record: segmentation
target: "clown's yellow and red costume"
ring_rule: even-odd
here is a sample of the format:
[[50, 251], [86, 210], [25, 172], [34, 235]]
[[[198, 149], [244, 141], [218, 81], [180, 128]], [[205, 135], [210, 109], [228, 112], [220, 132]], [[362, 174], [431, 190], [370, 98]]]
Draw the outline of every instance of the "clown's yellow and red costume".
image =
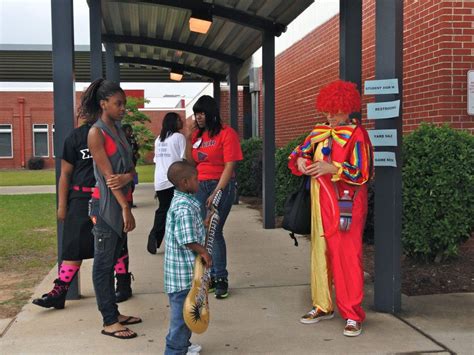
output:
[[[303, 175], [297, 168], [297, 159], [301, 157], [307, 159], [309, 164], [313, 161], [324, 160], [339, 168], [336, 175], [324, 175], [318, 178], [311, 178], [312, 222], [311, 242], [311, 286], [313, 306], [325, 312], [332, 312], [334, 308], [331, 297], [331, 286], [334, 279], [337, 306], [343, 318], [363, 322], [365, 314], [361, 306], [363, 294], [362, 238], [367, 211], [367, 183], [373, 175], [373, 150], [366, 130], [358, 125], [345, 125], [332, 128], [327, 125], [316, 125], [303, 143], [294, 149], [289, 158], [289, 167], [294, 175]], [[352, 223], [348, 231], [340, 231], [339, 226], [339, 212], [336, 193], [342, 194], [344, 190], [349, 191], [350, 196], [354, 197], [352, 213]]]

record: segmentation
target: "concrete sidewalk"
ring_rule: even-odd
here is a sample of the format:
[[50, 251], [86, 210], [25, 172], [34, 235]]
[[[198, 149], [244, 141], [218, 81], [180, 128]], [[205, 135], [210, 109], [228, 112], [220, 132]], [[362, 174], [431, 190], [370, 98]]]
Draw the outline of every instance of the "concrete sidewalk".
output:
[[0, 195], [6, 195], [29, 194], [36, 194], [51, 193], [55, 193], [56, 191], [56, 186], [54, 185], [38, 185], [36, 186], [0, 186]]
[[[342, 335], [344, 322], [340, 317], [314, 325], [301, 325], [297, 319], [310, 308], [309, 267], [309, 242], [301, 237], [299, 247], [295, 247], [284, 230], [263, 230], [258, 212], [243, 205], [234, 206], [227, 222], [225, 232], [228, 249], [231, 295], [225, 300], [210, 299], [211, 323], [207, 332], [191, 339], [203, 346], [202, 354], [355, 354], [446, 353], [473, 354], [474, 294], [458, 294], [433, 296], [403, 297], [403, 313], [399, 317], [373, 312], [373, 293], [371, 284], [366, 285], [365, 307], [367, 316], [362, 335], [356, 338], [347, 338]], [[129, 237], [131, 269], [135, 276], [133, 284], [134, 297], [119, 306], [122, 313], [140, 316], [145, 322], [130, 327], [139, 333], [138, 339], [120, 340], [101, 335], [101, 318], [96, 306], [91, 279], [91, 261], [86, 262], [81, 273], [82, 300], [67, 302], [65, 310], [45, 310], [28, 303], [0, 339], [0, 354], [64, 354], [134, 354], [163, 353], [169, 318], [168, 300], [163, 291], [163, 256], [161, 248], [157, 255], [149, 255], [145, 249], [148, 232], [151, 226], [155, 207], [153, 185], [140, 183], [137, 187], [135, 200], [138, 206], [133, 212], [137, 220], [137, 228]], [[34, 297], [49, 291], [56, 272], [55, 267], [36, 290]]]

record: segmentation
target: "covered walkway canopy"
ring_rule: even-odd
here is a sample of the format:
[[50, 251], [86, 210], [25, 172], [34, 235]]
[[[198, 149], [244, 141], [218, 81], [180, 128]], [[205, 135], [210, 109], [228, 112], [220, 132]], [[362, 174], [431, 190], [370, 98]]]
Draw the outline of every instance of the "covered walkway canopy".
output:
[[[102, 61], [102, 45], [106, 48], [105, 78], [119, 82], [122, 72], [119, 65], [125, 63], [163, 69], [190, 76], [214, 81], [214, 97], [219, 101], [220, 93], [220, 81], [227, 79], [230, 87], [231, 126], [237, 130], [237, 85], [246, 83], [248, 66], [253, 53], [262, 46], [263, 136], [263, 228], [275, 228], [275, 37], [285, 31], [287, 25], [311, 4], [312, 0], [119, 0], [89, 0], [91, 47], [91, 80], [104, 76]], [[400, 288], [401, 182], [400, 166], [396, 169], [377, 167], [375, 238], [376, 246], [375, 307], [380, 311], [393, 312], [400, 310], [401, 298]], [[74, 108], [74, 79], [73, 0], [52, 0], [53, 67], [56, 144], [56, 151], [61, 151], [65, 135], [73, 128]], [[402, 83], [403, 0], [376, 0], [376, 79], [396, 78]], [[362, 0], [340, 0], [340, 78], [357, 83], [361, 88], [362, 46]], [[401, 114], [397, 120], [378, 120], [375, 124], [377, 129], [395, 128], [398, 133], [398, 145], [392, 149], [400, 158], [401, 128]], [[200, 34], [190, 30], [190, 18], [212, 23], [207, 33]], [[401, 88], [399, 94], [379, 96], [376, 101], [400, 100], [403, 94]], [[59, 174], [60, 156], [57, 160], [57, 178]]]
[[[195, 0], [89, 0], [90, 16], [90, 50], [91, 80], [104, 76], [119, 83], [124, 72], [122, 65], [144, 66], [160, 72], [167, 71], [184, 75], [182, 81], [191, 80], [214, 81], [214, 96], [219, 103], [221, 81], [227, 80], [230, 87], [230, 119], [232, 127], [238, 131], [238, 84], [248, 84], [248, 71], [252, 55], [263, 46], [263, 70], [262, 74], [264, 106], [263, 112], [265, 171], [264, 186], [265, 209], [264, 226], [269, 229], [274, 227], [275, 194], [274, 189], [275, 164], [274, 115], [274, 71], [275, 61], [274, 38], [281, 35], [286, 29], [287, 25], [309, 6], [314, 0], [274, 0], [270, 1], [228, 0], [199, 1]], [[65, 117], [73, 117], [74, 108], [71, 101], [74, 72], [73, 10], [71, 0], [52, 0], [53, 65], [54, 70], [56, 134], [63, 138], [72, 127], [72, 121], [66, 121]], [[211, 25], [206, 34], [190, 31], [190, 18], [210, 21]], [[103, 68], [103, 46], [105, 46], [105, 74]], [[55, 143], [62, 147], [63, 141], [59, 139]]]

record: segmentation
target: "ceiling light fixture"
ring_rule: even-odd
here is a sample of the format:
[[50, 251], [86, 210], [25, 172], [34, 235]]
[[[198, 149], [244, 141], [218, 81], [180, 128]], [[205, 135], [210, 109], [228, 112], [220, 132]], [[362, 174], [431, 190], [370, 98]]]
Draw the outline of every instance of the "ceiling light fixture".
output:
[[170, 73], [170, 80], [177, 81], [181, 81], [183, 76], [183, 72], [179, 70], [176, 70], [172, 69]]
[[205, 34], [207, 33], [212, 23], [212, 15], [209, 7], [202, 9], [194, 9], [189, 20], [189, 25], [190, 31]]

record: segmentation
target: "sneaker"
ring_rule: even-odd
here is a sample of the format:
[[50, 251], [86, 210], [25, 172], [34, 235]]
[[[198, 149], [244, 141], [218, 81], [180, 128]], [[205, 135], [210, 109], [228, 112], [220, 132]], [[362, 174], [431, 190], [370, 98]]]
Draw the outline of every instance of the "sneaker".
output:
[[361, 322], [357, 322], [351, 319], [347, 319], [346, 323], [346, 327], [345, 325], [343, 333], [346, 336], [351, 337], [355, 337], [361, 334], [362, 329], [361, 324]]
[[198, 344], [191, 344], [188, 348], [188, 350], [187, 355], [199, 355], [201, 350], [202, 350], [202, 346]]
[[214, 277], [213, 278], [212, 276], [209, 284], [208, 293], [214, 293], [215, 291], [216, 285], [216, 281]]
[[310, 311], [300, 318], [300, 322], [304, 324], [311, 324], [316, 323], [322, 320], [326, 320], [331, 319], [334, 317], [334, 312], [325, 312], [320, 309], [316, 307], [313, 307]]
[[217, 278], [215, 284], [215, 297], [218, 299], [223, 299], [228, 297], [228, 279], [226, 278]]

